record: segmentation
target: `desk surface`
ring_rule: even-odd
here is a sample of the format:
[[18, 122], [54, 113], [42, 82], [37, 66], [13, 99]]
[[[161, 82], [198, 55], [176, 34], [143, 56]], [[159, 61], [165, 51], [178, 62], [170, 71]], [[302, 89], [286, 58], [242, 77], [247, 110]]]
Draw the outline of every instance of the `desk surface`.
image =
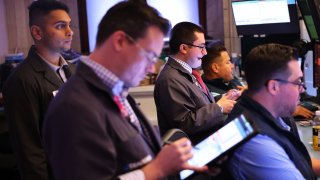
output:
[[300, 137], [302, 142], [303, 142], [307, 149], [311, 157], [315, 158], [320, 159], [320, 151], [317, 151], [313, 150], [312, 143], [312, 126], [305, 126], [307, 127], [301, 126], [299, 125], [297, 121], [297, 126]]

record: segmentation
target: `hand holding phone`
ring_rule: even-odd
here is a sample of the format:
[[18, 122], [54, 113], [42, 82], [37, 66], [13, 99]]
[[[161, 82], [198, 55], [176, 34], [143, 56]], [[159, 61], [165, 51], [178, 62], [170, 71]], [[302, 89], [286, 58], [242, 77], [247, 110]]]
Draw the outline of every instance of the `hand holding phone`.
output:
[[228, 91], [225, 95], [228, 99], [233, 100], [237, 100], [241, 95], [241, 91], [240, 91], [236, 89], [232, 89]]

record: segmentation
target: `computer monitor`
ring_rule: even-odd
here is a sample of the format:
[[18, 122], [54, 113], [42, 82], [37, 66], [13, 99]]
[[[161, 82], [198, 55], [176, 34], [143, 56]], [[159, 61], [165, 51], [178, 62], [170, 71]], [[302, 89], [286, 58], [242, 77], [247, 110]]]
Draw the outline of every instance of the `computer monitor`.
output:
[[320, 40], [320, 16], [319, 18], [320, 12], [319, 7], [320, 3], [319, 0], [297, 0], [297, 3], [301, 13], [303, 19], [305, 24], [311, 41], [316, 41]]
[[289, 34], [300, 33], [299, 23], [296, 5], [293, 0], [232, 0], [232, 8], [238, 35], [258, 35], [265, 34], [263, 35], [282, 34]]

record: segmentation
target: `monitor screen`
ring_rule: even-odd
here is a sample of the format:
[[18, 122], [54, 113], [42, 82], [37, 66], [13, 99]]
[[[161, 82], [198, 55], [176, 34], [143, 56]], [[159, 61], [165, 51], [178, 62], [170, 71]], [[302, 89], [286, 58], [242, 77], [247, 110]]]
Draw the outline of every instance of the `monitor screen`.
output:
[[292, 0], [255, 0], [232, 0], [232, 8], [238, 35], [257, 35], [263, 34], [267, 35], [276, 34], [287, 34], [300, 33], [298, 15], [296, 6]]
[[290, 22], [289, 12], [287, 2], [287, 0], [271, 0], [267, 1], [255, 0], [253, 1], [233, 1], [232, 4], [233, 11], [235, 19], [235, 23], [237, 26], [246, 25], [264, 24], [279, 23], [286, 23]]
[[320, 5], [319, 1], [315, 0], [297, 0], [297, 3], [300, 10], [301, 14], [306, 26], [309, 36], [311, 40], [319, 40], [320, 36], [320, 28], [319, 5]]

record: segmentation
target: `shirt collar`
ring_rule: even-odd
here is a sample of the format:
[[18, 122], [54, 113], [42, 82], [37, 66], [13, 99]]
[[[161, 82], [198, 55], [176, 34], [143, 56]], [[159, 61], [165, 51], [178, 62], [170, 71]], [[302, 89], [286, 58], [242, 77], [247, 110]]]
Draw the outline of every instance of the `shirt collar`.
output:
[[177, 62], [185, 69], [191, 74], [192, 73], [192, 69], [191, 66], [184, 62], [184, 61], [171, 57], [173, 59]]
[[56, 72], [58, 69], [66, 65], [67, 67], [68, 65], [68, 64], [64, 58], [60, 55], [59, 60], [59, 64], [60, 64], [59, 66], [49, 63], [49, 61], [38, 53], [39, 52], [36, 52], [39, 57], [44, 60], [45, 63], [49, 65], [50, 68]]
[[290, 131], [291, 127], [290, 129], [290, 126], [289, 126], [285, 123], [281, 117], [279, 117], [278, 120], [280, 124], [285, 130]]
[[115, 74], [108, 69], [101, 65], [102, 64], [97, 63], [89, 58], [88, 56], [84, 56], [80, 58], [81, 63], [82, 62], [91, 68], [94, 72], [102, 81], [106, 88], [111, 90], [113, 94], [114, 95], [127, 96], [128, 92], [128, 87], [127, 89], [124, 85], [124, 82], [119, 79]]

